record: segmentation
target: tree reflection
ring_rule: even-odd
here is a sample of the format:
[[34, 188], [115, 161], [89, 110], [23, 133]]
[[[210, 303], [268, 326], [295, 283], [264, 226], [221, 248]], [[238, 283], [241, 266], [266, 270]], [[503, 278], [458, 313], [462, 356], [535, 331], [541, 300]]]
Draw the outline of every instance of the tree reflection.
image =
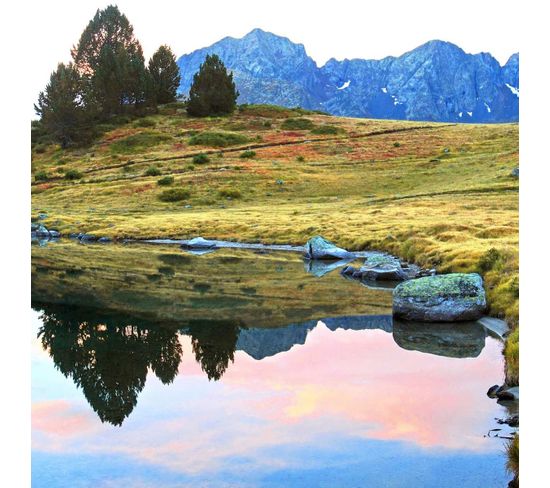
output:
[[191, 337], [192, 346], [197, 362], [199, 362], [203, 371], [207, 374], [209, 380], [219, 380], [226, 371], [230, 361], [233, 362], [235, 350], [240, 328], [237, 324], [224, 322], [209, 321], [205, 322], [196, 322], [191, 324], [187, 332]]
[[38, 306], [41, 311], [43, 324], [38, 334], [43, 346], [49, 353], [55, 365], [66, 377], [70, 377], [83, 392], [87, 400], [102, 422], [108, 422], [114, 425], [121, 425], [137, 404], [138, 395], [144, 387], [149, 366], [163, 384], [171, 383], [176, 376], [182, 356], [182, 349], [176, 332], [156, 325], [138, 323], [133, 319], [117, 314], [99, 313], [97, 310], [47, 304]]

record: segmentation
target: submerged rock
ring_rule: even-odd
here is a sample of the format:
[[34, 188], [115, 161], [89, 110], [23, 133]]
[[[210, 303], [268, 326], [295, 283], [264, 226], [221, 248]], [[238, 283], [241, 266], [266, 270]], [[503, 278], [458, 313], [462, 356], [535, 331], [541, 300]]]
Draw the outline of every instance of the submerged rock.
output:
[[458, 358], [473, 358], [479, 356], [485, 345], [485, 328], [476, 322], [465, 322], [458, 324], [427, 322], [407, 322], [394, 320], [393, 325], [393, 339], [401, 348], [439, 356]]
[[447, 322], [477, 320], [482, 316], [486, 308], [486, 301], [482, 278], [476, 273], [467, 274], [459, 273], [440, 275], [419, 278], [399, 284], [393, 291], [393, 315], [404, 320], [434, 322]]
[[182, 244], [181, 243], [181, 248], [186, 249], [211, 249], [216, 247], [216, 243], [213, 241], [205, 239], [201, 237], [196, 237]]
[[315, 236], [308, 241], [305, 246], [304, 255], [307, 259], [333, 260], [342, 259], [352, 259], [356, 257], [355, 254], [337, 246], [320, 236]]

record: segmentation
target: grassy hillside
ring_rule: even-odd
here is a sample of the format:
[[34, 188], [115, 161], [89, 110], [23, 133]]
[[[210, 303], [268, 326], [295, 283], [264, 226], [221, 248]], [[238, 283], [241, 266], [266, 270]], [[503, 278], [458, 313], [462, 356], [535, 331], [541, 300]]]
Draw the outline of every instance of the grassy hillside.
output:
[[518, 163], [518, 126], [514, 124], [490, 125], [462, 125], [341, 118], [268, 106], [247, 106], [231, 117], [198, 119], [188, 118], [176, 104], [162, 109], [158, 115], [103, 127], [104, 133], [92, 146], [65, 150], [44, 142], [33, 145], [32, 217], [46, 212], [45, 224], [62, 232], [87, 232], [115, 238], [198, 237], [273, 243], [301, 243], [318, 233], [350, 249], [374, 248], [386, 250], [423, 265], [436, 267], [440, 271], [479, 271], [484, 275], [492, 312], [518, 324], [518, 179], [510, 175]]

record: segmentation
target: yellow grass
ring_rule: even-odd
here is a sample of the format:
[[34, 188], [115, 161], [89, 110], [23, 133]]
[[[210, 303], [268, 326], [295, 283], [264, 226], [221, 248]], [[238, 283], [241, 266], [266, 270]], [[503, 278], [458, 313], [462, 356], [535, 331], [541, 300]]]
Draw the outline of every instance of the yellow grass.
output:
[[[227, 118], [191, 119], [180, 113], [162, 113], [151, 118], [156, 126], [144, 128], [132, 123], [111, 130], [90, 147], [63, 151], [53, 145], [33, 157], [33, 172], [46, 171], [54, 180], [32, 183], [32, 210], [34, 218], [40, 211], [48, 214], [45, 224], [64, 233], [87, 232], [117, 238], [202, 237], [270, 243], [303, 243], [316, 233], [350, 249], [374, 248], [388, 251], [425, 266], [433, 266], [440, 272], [480, 270], [484, 276], [492, 314], [507, 318], [514, 327], [518, 321], [518, 180], [509, 174], [518, 164], [518, 125], [462, 125], [339, 118], [313, 114], [304, 115], [317, 126], [333, 125], [345, 131], [336, 135], [316, 135], [307, 130], [282, 130], [285, 117], [301, 115], [267, 107], [247, 110]], [[189, 145], [191, 136], [202, 131], [238, 133], [248, 138], [247, 144], [222, 149]], [[189, 189], [190, 197], [184, 201], [165, 204], [157, 196], [167, 188]], [[150, 146], [131, 149], [121, 154], [114, 151], [126, 137], [147, 134], [139, 140], [153, 141]], [[81, 170], [83, 180], [65, 181], [61, 173], [68, 168]], [[210, 163], [192, 165], [191, 155], [209, 152]], [[169, 187], [156, 185], [158, 178], [172, 174], [176, 181]], [[249, 160], [238, 157], [250, 146], [257, 154]], [[162, 176], [145, 176], [151, 165], [159, 167]]]

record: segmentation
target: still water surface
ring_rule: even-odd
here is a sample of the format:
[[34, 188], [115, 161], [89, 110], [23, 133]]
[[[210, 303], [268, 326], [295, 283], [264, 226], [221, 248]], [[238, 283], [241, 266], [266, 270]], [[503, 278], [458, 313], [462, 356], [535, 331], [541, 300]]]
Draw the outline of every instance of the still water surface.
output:
[[[33, 249], [32, 469], [33, 487], [295, 487], [504, 487], [511, 476], [506, 473], [502, 439], [486, 436], [509, 411], [484, 395], [489, 386], [502, 383], [502, 344], [477, 324], [467, 324], [457, 333], [424, 325], [409, 326], [391, 321], [391, 291], [372, 289], [345, 280], [335, 271], [323, 275], [308, 273], [298, 256], [280, 254], [258, 255], [248, 252], [226, 251], [180, 260], [158, 256], [178, 255], [176, 249], [158, 251], [143, 246], [127, 248], [56, 244]], [[159, 289], [174, 292], [170, 304], [158, 295]], [[168, 260], [171, 272], [158, 272]]]

